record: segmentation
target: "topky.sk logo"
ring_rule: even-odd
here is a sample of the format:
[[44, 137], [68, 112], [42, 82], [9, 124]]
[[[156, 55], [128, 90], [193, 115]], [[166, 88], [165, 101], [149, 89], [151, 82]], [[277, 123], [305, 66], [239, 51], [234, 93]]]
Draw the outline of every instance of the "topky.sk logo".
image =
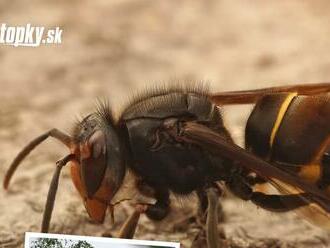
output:
[[39, 26], [33, 26], [30, 24], [26, 24], [26, 26], [9, 26], [5, 23], [2, 23], [0, 27], [0, 44], [11, 45], [16, 47], [20, 46], [37, 47], [43, 44], [62, 44], [62, 34], [63, 30], [58, 27], [51, 29], [46, 30], [45, 27]]

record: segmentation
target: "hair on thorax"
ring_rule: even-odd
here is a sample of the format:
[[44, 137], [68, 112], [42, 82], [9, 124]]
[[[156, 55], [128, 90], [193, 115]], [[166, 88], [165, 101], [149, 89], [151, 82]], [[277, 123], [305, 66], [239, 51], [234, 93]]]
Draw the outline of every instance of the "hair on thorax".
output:
[[151, 97], [154, 97], [168, 94], [173, 93], [192, 93], [200, 95], [205, 95], [206, 97], [209, 93], [209, 83], [205, 82], [187, 82], [171, 81], [167, 83], [163, 83], [155, 84], [155, 85], [151, 87], [147, 87], [143, 90], [138, 91], [137, 93], [133, 93], [129, 98], [128, 102], [125, 107], [131, 106], [132, 105], [146, 100]]
[[149, 104], [145, 101], [154, 97], [173, 95], [170, 97], [164, 97], [162, 100], [170, 102], [176, 97], [174, 93], [189, 93], [198, 95], [208, 97], [209, 93], [209, 83], [205, 82], [198, 82], [194, 81], [186, 82], [187, 81], [180, 82], [176, 80], [171, 81], [166, 83], [164, 82], [156, 84], [156, 83], [151, 87], [147, 87], [143, 90], [140, 90], [129, 95], [128, 99], [117, 116], [115, 114], [112, 107], [107, 99], [97, 99], [95, 105], [95, 110], [94, 112], [83, 117], [78, 119], [74, 124], [72, 132], [74, 137], [78, 134], [81, 129], [83, 124], [86, 119], [94, 115], [100, 121], [100, 125], [110, 125], [113, 127], [115, 127], [123, 112], [128, 109], [135, 105], [139, 105], [143, 108], [147, 107], [146, 104]]

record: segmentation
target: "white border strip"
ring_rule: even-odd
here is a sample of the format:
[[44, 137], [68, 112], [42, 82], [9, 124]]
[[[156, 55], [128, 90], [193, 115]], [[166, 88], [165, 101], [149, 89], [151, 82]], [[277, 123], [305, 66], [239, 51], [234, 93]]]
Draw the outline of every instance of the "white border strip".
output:
[[130, 239], [108, 238], [103, 237], [81, 236], [72, 235], [56, 234], [48, 234], [42, 233], [26, 232], [25, 235], [25, 248], [30, 248], [29, 245], [30, 238], [50, 238], [63, 239], [78, 240], [82, 240], [100, 242], [108, 244], [120, 244], [141, 245], [163, 246], [170, 248], [180, 248], [180, 244], [179, 243], [171, 242], [155, 241], [139, 240]]

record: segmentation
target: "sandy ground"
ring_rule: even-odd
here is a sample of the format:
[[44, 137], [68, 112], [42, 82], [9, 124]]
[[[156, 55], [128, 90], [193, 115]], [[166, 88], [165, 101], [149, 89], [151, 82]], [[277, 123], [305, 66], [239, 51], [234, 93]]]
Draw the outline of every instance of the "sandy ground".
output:
[[[330, 81], [330, 58], [329, 54], [330, 34], [330, 5], [328, 1], [293, 0], [289, 1], [245, 1], [241, 0], [169, 1], [134, 0], [108, 1], [104, 0], [86, 1], [52, 1], [34, 0], [10, 1], [0, 0], [0, 20], [10, 25], [24, 25], [28, 23], [50, 27], [59, 26], [63, 28], [63, 44], [33, 48], [0, 47], [0, 177], [2, 177], [11, 160], [24, 144], [39, 134], [53, 127], [69, 132], [77, 116], [92, 111], [96, 97], [106, 97], [118, 113], [131, 92], [175, 79], [185, 81], [209, 81], [212, 91], [245, 89], [292, 83]], [[54, 141], [48, 141], [28, 158], [15, 176], [9, 192], [0, 191], [0, 247], [21, 247], [25, 231], [38, 231], [45, 199], [55, 161], [67, 154], [66, 149]], [[226, 218], [223, 225], [232, 247], [326, 247], [330, 239], [321, 229], [311, 226], [292, 214], [282, 215], [270, 214], [248, 203], [230, 197], [223, 200]], [[103, 226], [91, 223], [71, 182], [68, 171], [66, 170], [61, 180], [51, 228], [51, 232], [85, 235], [100, 235], [107, 231], [114, 233], [129, 211], [127, 206], [118, 210], [116, 226], [111, 226], [109, 218]], [[197, 230], [193, 225], [174, 232], [173, 221], [195, 211], [187, 199], [176, 206], [171, 216], [160, 224], [154, 224], [144, 218], [136, 236], [140, 239], [153, 239], [180, 241], [188, 248]], [[246, 117], [251, 107], [232, 107], [225, 110], [226, 121], [236, 140], [241, 145]]]

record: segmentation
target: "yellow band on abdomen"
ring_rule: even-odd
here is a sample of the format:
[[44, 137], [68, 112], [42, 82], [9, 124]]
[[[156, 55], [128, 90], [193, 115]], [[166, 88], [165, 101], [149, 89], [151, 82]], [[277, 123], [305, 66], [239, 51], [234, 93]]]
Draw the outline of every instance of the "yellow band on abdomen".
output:
[[284, 117], [287, 110], [291, 102], [296, 95], [297, 97], [297, 93], [296, 92], [294, 93], [290, 93], [283, 102], [278, 113], [276, 120], [271, 133], [270, 140], [270, 147], [272, 147], [276, 134]]

